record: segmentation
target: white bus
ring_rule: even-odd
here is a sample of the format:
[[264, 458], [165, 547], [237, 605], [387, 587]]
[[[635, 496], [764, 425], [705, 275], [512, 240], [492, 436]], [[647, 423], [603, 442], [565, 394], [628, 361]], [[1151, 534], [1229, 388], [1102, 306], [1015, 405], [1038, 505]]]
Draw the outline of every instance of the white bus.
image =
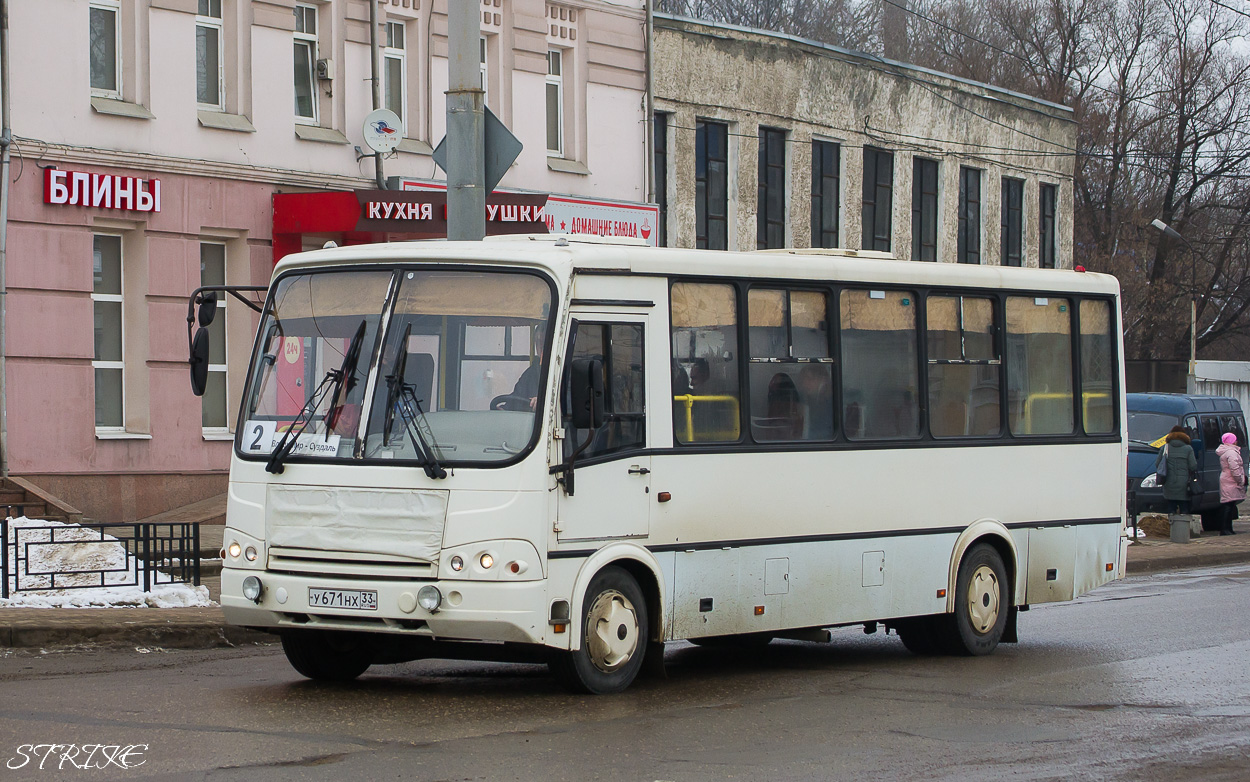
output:
[[845, 251], [733, 253], [654, 248], [560, 236], [527, 236], [468, 243], [426, 242], [333, 248], [288, 256], [273, 271], [243, 398], [231, 467], [221, 602], [229, 622], [279, 633], [293, 668], [312, 679], [352, 680], [373, 664], [433, 657], [543, 660], [573, 689], [605, 694], [627, 688], [645, 662], [662, 664], [664, 642], [682, 639], [706, 645], [821, 638], [840, 625], [884, 626], [916, 653], [981, 655], [1017, 638], [1017, 613], [1036, 603], [1066, 600], [1123, 575], [1126, 453], [1119, 287], [1113, 277], [1083, 272], [900, 262], [879, 253]]

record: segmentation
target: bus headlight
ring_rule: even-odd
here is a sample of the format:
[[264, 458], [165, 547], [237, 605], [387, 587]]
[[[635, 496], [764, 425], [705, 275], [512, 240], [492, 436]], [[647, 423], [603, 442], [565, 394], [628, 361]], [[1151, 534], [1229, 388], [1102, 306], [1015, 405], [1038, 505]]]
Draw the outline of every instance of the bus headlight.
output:
[[247, 576], [242, 583], [242, 591], [245, 598], [255, 603], [259, 604], [261, 595], [263, 591], [263, 587], [259, 578], [255, 576]]
[[257, 550], [252, 546], [248, 546], [245, 550], [245, 557], [247, 561], [252, 562], [256, 561], [258, 554]]
[[482, 568], [488, 570], [494, 565], [494, 557], [489, 553], [483, 553], [480, 557], [479, 562]]
[[452, 570], [458, 572], [462, 570], [464, 566], [464, 562], [462, 556], [456, 555], [450, 559], [450, 566]]
[[1144, 489], [1157, 488], [1158, 484], [1156, 473], [1152, 473], [1141, 480], [1140, 487]]
[[442, 597], [441, 593], [437, 587], [432, 585], [426, 585], [419, 590], [417, 598], [419, 604], [422, 608], [431, 613], [435, 613], [439, 610], [442, 601]]
[[232, 541], [229, 545], [227, 550], [230, 558], [237, 559], [240, 555], [242, 551], [241, 545], [236, 541]]

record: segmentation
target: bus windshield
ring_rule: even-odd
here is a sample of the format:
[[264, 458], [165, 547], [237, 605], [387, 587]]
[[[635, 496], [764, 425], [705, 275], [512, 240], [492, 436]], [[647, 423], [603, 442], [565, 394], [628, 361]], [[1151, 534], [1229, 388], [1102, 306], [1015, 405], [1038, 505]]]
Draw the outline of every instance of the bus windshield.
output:
[[[551, 286], [534, 273], [445, 271], [416, 268], [379, 271], [337, 270], [286, 275], [276, 282], [272, 304], [261, 327], [259, 353], [244, 404], [244, 424], [239, 433], [239, 450], [245, 454], [268, 455], [306, 407], [309, 420], [290, 455], [334, 459], [398, 460], [433, 466], [511, 461], [531, 444], [541, 400], [546, 331], [551, 308]], [[354, 362], [346, 355], [363, 322], [364, 334], [360, 358]], [[356, 367], [340, 384], [334, 375], [346, 365]]]

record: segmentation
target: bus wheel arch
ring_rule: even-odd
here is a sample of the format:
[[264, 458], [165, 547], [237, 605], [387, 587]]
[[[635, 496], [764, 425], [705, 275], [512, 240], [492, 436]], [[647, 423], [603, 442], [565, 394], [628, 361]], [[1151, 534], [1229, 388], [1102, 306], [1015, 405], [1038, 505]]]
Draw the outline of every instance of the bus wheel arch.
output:
[[957, 538], [948, 567], [948, 579], [946, 613], [954, 613], [956, 605], [956, 595], [959, 571], [965, 557], [976, 544], [986, 543], [995, 549], [1001, 558], [1006, 572], [1007, 587], [1004, 591], [1009, 609], [1018, 604], [1019, 577], [1020, 561], [1015, 544], [1006, 526], [996, 520], [982, 519], [970, 525]]
[[652, 606], [658, 605], [654, 576], [644, 563], [632, 558], [611, 560], [599, 568], [584, 567], [582, 573], [589, 574], [571, 617], [570, 628], [572, 632], [569, 651], [554, 652], [547, 664], [555, 677], [571, 691], [595, 694], [609, 694], [621, 692], [629, 686], [642, 670], [651, 651], [654, 622]]
[[[618, 544], [603, 548], [586, 560], [578, 574], [570, 602], [570, 617], [582, 617], [589, 587], [596, 575], [605, 568], [613, 566], [621, 569], [633, 577], [642, 592], [648, 615], [648, 641], [663, 641], [664, 604], [663, 579], [658, 565], [649, 551], [635, 544]], [[575, 633], [570, 639], [569, 649], [574, 650], [580, 647], [580, 633]]]

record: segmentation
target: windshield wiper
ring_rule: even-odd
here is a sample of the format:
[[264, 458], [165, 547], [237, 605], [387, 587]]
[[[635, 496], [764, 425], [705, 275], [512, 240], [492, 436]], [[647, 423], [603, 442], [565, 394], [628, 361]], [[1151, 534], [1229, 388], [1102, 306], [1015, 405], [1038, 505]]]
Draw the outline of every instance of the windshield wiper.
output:
[[[366, 331], [366, 322], [363, 318], [345, 353], [343, 362], [337, 370], [330, 370], [309, 396], [294, 420], [274, 449], [266, 465], [266, 471], [275, 474], [282, 474], [284, 470], [283, 462], [295, 448], [298, 441], [327, 395], [333, 393], [330, 410], [334, 410], [345, 390], [348, 394], [356, 385], [355, 373]], [[326, 436], [328, 441], [329, 429], [328, 422]]]
[[417, 399], [413, 386], [404, 380], [407, 357], [407, 350], [412, 324], [408, 322], [398, 345], [398, 353], [393, 365], [393, 373], [386, 377], [388, 390], [383, 424], [382, 445], [386, 446], [389, 441], [394, 421], [394, 415], [397, 409], [414, 448], [421, 457], [424, 471], [430, 479], [445, 479], [448, 473], [441, 463], [444, 459], [430, 428], [421, 404], [421, 400]]

